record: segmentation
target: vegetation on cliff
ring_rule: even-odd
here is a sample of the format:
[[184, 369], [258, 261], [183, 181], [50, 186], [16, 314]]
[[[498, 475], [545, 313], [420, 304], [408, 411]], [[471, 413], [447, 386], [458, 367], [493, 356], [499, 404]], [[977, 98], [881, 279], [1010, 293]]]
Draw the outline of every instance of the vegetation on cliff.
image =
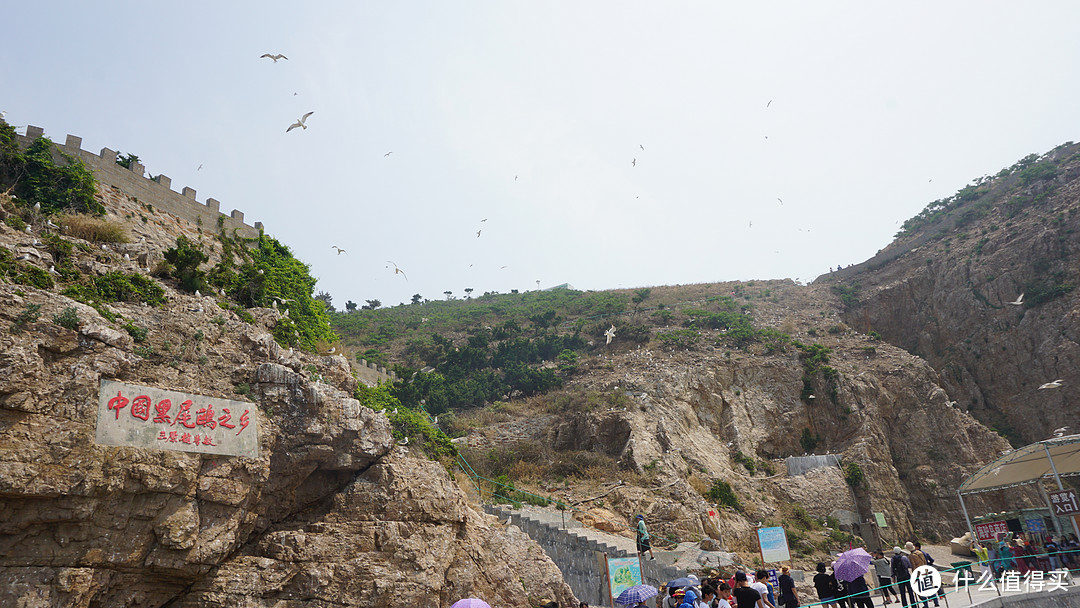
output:
[[[26, 150], [19, 150], [16, 141], [14, 128], [0, 118], [0, 191], [12, 190], [17, 197], [30, 205], [39, 204], [41, 213], [51, 215], [60, 212], [80, 212], [100, 215], [105, 213], [104, 206], [95, 199], [96, 186], [92, 172], [82, 161], [63, 153], [46, 137], [37, 138]], [[57, 157], [63, 162], [58, 164]]]

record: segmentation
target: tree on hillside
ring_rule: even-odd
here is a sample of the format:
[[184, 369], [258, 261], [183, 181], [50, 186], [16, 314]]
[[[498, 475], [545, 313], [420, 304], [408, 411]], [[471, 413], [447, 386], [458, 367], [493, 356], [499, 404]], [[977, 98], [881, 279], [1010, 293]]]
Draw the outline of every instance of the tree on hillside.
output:
[[134, 163], [138, 163], [140, 159], [137, 155], [130, 153], [123, 155], [119, 152], [117, 153], [116, 162], [117, 164], [126, 168], [130, 170]]
[[325, 306], [325, 310], [332, 312], [336, 312], [336, 310], [332, 304], [332, 296], [328, 293], [323, 291], [319, 291], [314, 297], [315, 299], [323, 302]]
[[415, 305], [417, 304], [421, 304], [422, 297], [421, 294], [416, 293], [412, 297], [411, 304]]
[[381, 306], [381, 301], [377, 299], [373, 299], [369, 300], [366, 300], [366, 305], [362, 307], [362, 309], [369, 310], [375, 310]]
[[349, 312], [354, 312], [357, 308], [357, 304], [354, 302], [350, 300], [349, 299], [346, 303], [346, 311]]
[[451, 300], [452, 298], [452, 291], [448, 290], [443, 292], [446, 297], [447, 300]]
[[471, 294], [474, 290], [474, 289], [470, 287], [464, 289], [467, 299], [471, 299]]

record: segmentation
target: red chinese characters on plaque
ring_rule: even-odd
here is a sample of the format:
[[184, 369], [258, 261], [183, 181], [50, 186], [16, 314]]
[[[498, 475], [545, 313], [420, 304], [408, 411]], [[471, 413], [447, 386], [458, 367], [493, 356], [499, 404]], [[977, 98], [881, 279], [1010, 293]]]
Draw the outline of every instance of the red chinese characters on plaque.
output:
[[97, 444], [183, 451], [258, 458], [257, 408], [253, 403], [231, 400], [148, 387], [103, 379], [100, 384], [96, 436]]
[[1005, 536], [1008, 532], [1008, 527], [1006, 521], [998, 521], [976, 524], [975, 526], [976, 536], [979, 541], [986, 541], [997, 540], [1000, 536]]

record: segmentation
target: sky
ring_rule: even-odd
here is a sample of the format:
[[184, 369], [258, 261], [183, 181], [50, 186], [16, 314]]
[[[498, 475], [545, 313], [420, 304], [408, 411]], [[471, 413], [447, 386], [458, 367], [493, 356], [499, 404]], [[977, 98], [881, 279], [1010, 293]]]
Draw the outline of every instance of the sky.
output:
[[[291, 248], [338, 306], [375, 300], [393, 306], [418, 294], [428, 299], [545, 288], [565, 283], [586, 291], [763, 278], [808, 281], [836, 266], [862, 262], [890, 243], [903, 221], [975, 179], [1080, 136], [1080, 3], [1072, 1], [758, 2], [519, 1], [123, 2], [34, 0], [4, 6], [5, 33], [0, 40], [0, 108], [12, 126], [39, 125], [55, 142], [77, 134], [88, 151], [108, 148], [138, 155], [151, 174], [168, 174], [175, 190], [193, 187], [200, 202], [212, 196]], [[285, 129], [308, 111], [307, 129]], [[275, 63], [262, 53], [288, 56]]]

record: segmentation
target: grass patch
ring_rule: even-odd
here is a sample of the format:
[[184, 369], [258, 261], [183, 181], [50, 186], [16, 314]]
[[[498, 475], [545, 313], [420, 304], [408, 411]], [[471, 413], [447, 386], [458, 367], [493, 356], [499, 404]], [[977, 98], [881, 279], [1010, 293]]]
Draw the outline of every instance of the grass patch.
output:
[[58, 220], [67, 235], [92, 242], [130, 243], [126, 227], [119, 223], [100, 217], [83, 214], [61, 215]]

